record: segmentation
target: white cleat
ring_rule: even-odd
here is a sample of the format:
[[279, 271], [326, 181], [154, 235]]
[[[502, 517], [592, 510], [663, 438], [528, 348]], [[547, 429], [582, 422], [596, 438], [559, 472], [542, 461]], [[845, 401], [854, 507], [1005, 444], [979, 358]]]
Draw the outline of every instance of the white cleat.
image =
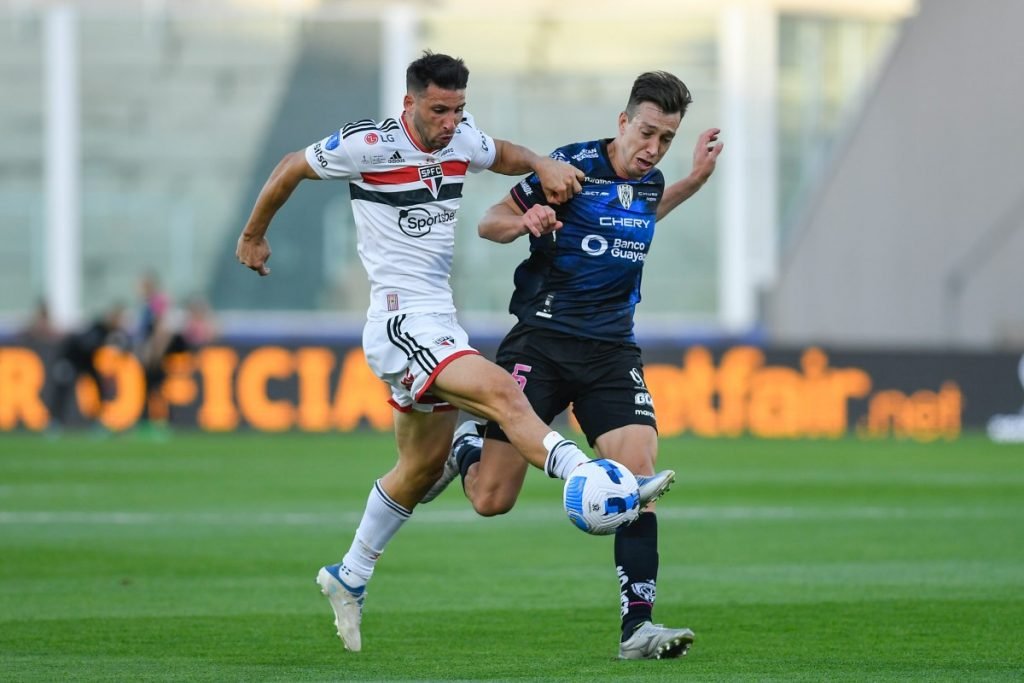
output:
[[454, 479], [459, 476], [459, 469], [456, 456], [460, 448], [465, 445], [482, 448], [483, 440], [478, 431], [479, 423], [471, 420], [461, 424], [455, 431], [452, 445], [441, 476], [421, 499], [419, 503], [429, 503], [440, 495]]
[[331, 565], [320, 568], [316, 580], [321, 589], [321, 593], [327, 597], [335, 614], [335, 623], [338, 635], [342, 640], [346, 649], [358, 653], [361, 649], [361, 638], [360, 629], [362, 609], [365, 598], [365, 585], [354, 589], [345, 584], [338, 575], [340, 565]]
[[641, 475], [637, 475], [636, 478], [638, 484], [640, 508], [642, 509], [648, 504], [656, 500], [669, 490], [670, 486], [674, 483], [676, 474], [673, 470], [664, 470], [651, 476]]
[[671, 629], [648, 621], [644, 623], [635, 630], [630, 638], [620, 644], [619, 659], [659, 659], [676, 658], [686, 655], [695, 638], [694, 633], [689, 629]]

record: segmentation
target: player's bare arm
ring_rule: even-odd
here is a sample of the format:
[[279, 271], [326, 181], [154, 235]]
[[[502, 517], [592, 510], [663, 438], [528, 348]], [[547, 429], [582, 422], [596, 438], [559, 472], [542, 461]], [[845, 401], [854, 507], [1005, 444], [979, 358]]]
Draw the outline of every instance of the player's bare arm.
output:
[[552, 204], [564, 203], [582, 190], [581, 183], [585, 177], [583, 172], [567, 163], [539, 155], [524, 147], [502, 140], [495, 139], [495, 160], [489, 170], [505, 175], [523, 175], [533, 172], [537, 174], [548, 202]]
[[556, 218], [555, 211], [548, 205], [535, 205], [524, 213], [509, 196], [494, 205], [486, 212], [478, 226], [478, 234], [485, 239], [500, 243], [509, 243], [521, 236], [528, 234], [539, 237], [561, 228], [563, 224]]
[[711, 128], [703, 132], [699, 137], [693, 153], [693, 166], [689, 176], [666, 187], [655, 218], [660, 220], [678, 206], [696, 193], [707, 181], [714, 172], [718, 157], [725, 145], [717, 140], [721, 130], [717, 128]]
[[272, 253], [265, 235], [276, 212], [283, 206], [299, 183], [305, 179], [318, 179], [319, 177], [306, 161], [304, 151], [300, 150], [286, 155], [273, 170], [258, 196], [246, 225], [237, 241], [236, 256], [240, 263], [255, 271], [261, 276], [270, 275], [270, 268], [266, 265]]

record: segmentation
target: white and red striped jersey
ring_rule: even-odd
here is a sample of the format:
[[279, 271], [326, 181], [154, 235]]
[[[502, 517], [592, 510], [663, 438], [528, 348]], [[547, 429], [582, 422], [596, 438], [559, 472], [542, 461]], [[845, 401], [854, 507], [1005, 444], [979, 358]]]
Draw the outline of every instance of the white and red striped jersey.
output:
[[401, 313], [424, 312], [453, 313], [455, 309], [449, 280], [455, 243], [454, 234], [466, 171], [479, 172], [492, 166], [495, 158], [495, 143], [489, 135], [475, 128], [471, 117], [466, 113], [450, 143], [442, 150], [428, 151], [415, 144], [402, 116], [377, 122], [368, 119], [349, 123], [328, 137], [305, 148], [306, 161], [323, 179], [344, 179], [350, 182], [351, 202], [357, 230], [358, 252], [371, 284], [368, 320], [382, 321]]

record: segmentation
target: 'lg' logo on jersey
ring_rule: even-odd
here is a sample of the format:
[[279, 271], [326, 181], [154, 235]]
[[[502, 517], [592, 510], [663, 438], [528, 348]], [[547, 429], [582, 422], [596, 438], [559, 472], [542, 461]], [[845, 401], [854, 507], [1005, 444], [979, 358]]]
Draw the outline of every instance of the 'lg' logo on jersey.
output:
[[430, 164], [432, 165], [420, 166], [418, 170], [420, 178], [428, 188], [435, 199], [437, 198], [439, 189], [443, 178], [443, 172], [441, 164]]
[[[394, 136], [388, 133], [369, 132], [364, 137], [364, 142], [368, 145], [376, 145], [379, 141], [390, 142], [394, 142]], [[329, 146], [328, 149], [332, 149]]]

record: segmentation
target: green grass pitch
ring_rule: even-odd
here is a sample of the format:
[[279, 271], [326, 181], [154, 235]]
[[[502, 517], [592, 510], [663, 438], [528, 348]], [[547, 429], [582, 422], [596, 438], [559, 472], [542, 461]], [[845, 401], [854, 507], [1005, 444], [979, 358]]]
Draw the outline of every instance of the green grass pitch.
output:
[[678, 470], [680, 479], [659, 505], [661, 565], [656, 621], [693, 628], [698, 638], [688, 658], [627, 663], [616, 660], [618, 601], [610, 538], [589, 538], [572, 527], [561, 512], [561, 485], [532, 471], [518, 509], [499, 519], [476, 518], [456, 485], [435, 502], [420, 508], [384, 554], [368, 592], [361, 654], [346, 653], [334, 633], [330, 608], [313, 583], [318, 567], [338, 560], [347, 547], [373, 479], [392, 466], [393, 442], [389, 435], [177, 435], [161, 443], [131, 434], [99, 440], [86, 434], [50, 441], [27, 435], [0, 435], [0, 679], [12, 681], [106, 680], [291, 681], [319, 680], [784, 681], [1023, 680], [1024, 665], [1024, 446], [995, 446], [976, 436], [949, 443], [665, 439], [658, 464]]

